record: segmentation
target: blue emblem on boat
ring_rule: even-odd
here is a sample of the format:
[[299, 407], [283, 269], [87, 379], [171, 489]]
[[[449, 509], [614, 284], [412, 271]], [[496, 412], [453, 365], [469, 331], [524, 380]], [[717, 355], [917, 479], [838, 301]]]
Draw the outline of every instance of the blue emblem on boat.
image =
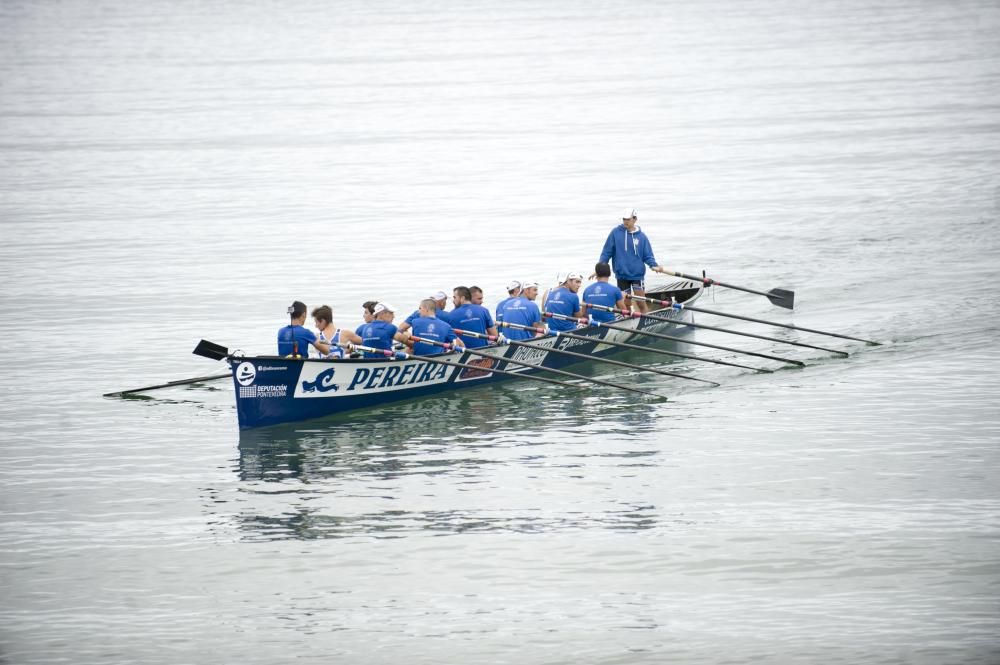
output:
[[302, 381], [302, 387], [304, 392], [318, 392], [337, 391], [339, 386], [332, 382], [335, 372], [335, 368], [331, 368], [318, 375], [314, 381]]

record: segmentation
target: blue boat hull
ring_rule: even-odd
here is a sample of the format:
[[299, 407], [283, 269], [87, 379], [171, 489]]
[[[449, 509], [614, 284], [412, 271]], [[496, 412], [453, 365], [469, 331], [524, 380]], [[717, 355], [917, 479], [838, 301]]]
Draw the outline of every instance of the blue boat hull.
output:
[[[552, 350], [562, 350], [585, 355], [602, 357], [621, 352], [622, 348], [601, 344], [601, 339], [643, 345], [653, 338], [603, 327], [588, 327], [572, 331], [588, 340], [549, 337], [532, 340], [525, 345], [506, 345], [476, 349], [496, 357], [486, 358], [465, 352], [436, 355], [436, 359], [476, 366], [482, 369], [452, 367], [416, 359], [346, 359], [340, 360], [296, 359], [274, 356], [251, 356], [230, 358], [240, 430], [318, 418], [459, 389], [517, 378], [489, 371], [495, 369], [518, 374], [534, 374], [541, 367], [558, 369], [584, 361]], [[691, 331], [684, 323], [692, 321], [691, 311], [659, 310], [656, 315], [671, 318], [671, 323], [649, 319], [624, 319], [615, 321], [614, 325], [675, 335]], [[693, 302], [700, 293], [699, 289], [687, 302]]]

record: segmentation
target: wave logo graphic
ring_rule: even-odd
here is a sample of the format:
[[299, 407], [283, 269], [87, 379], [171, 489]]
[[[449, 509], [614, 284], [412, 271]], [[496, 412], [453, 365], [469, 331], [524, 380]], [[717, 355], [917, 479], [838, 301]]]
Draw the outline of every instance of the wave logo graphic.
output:
[[319, 374], [314, 381], [302, 381], [302, 388], [304, 392], [320, 392], [337, 391], [340, 387], [333, 382], [335, 372], [335, 368], [331, 368]]
[[239, 384], [243, 386], [251, 385], [254, 382], [256, 374], [256, 369], [252, 362], [244, 361], [236, 368], [236, 379]]

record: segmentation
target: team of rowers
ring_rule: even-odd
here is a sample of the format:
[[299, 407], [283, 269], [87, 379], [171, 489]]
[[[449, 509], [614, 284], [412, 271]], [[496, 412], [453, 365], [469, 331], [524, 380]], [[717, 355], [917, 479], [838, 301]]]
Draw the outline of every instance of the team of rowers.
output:
[[[538, 282], [512, 280], [507, 286], [508, 296], [495, 306], [495, 317], [483, 304], [483, 291], [477, 287], [456, 286], [452, 293], [453, 309], [445, 311], [447, 294], [438, 291], [421, 300], [417, 309], [398, 326], [394, 324], [397, 308], [384, 301], [368, 301], [363, 304], [364, 323], [352, 330], [333, 325], [331, 308], [324, 305], [311, 310], [317, 332], [305, 328], [307, 306], [296, 300], [288, 309], [290, 324], [277, 331], [278, 355], [309, 357], [309, 346], [313, 347], [321, 358], [343, 358], [351, 344], [388, 352], [396, 342], [404, 343], [417, 356], [438, 354], [453, 348], [476, 348], [488, 345], [492, 341], [521, 340], [576, 328], [581, 321], [609, 322], [616, 318], [615, 310], [626, 310], [625, 293], [644, 295], [646, 266], [657, 272], [666, 272], [655, 260], [648, 238], [636, 227], [637, 215], [631, 207], [623, 213], [622, 224], [611, 230], [591, 278], [593, 282], [579, 295], [584, 277], [578, 272], [561, 273], [554, 288], [542, 295], [541, 309], [535, 301], [538, 296]], [[644, 301], [634, 299], [630, 304], [641, 312], [647, 311]], [[384, 353], [364, 351], [365, 358], [383, 357]], [[618, 285], [608, 282], [613, 268]]]

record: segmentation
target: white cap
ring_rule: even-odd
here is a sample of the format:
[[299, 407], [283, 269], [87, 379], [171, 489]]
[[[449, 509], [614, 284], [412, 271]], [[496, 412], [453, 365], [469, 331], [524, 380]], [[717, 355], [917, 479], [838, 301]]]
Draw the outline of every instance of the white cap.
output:
[[378, 302], [374, 307], [374, 314], [377, 315], [384, 311], [388, 311], [394, 313], [396, 311], [395, 307], [388, 303], [382, 302]]
[[538, 288], [539, 286], [538, 281], [528, 280], [523, 282], [522, 287], [525, 290], [531, 288]]
[[512, 280], [506, 285], [506, 290], [509, 292], [516, 290], [522, 289], [522, 283], [517, 280]]
[[575, 280], [581, 280], [582, 282], [583, 277], [580, 273], [574, 272], [569, 272], [566, 277], [566, 281]]
[[447, 299], [447, 295], [442, 291], [437, 291], [427, 296], [429, 299], [438, 300], [443, 300]]
[[557, 273], [557, 279], [556, 277], [557, 284], [563, 284], [566, 280], [568, 275], [568, 271], [561, 271]]
[[633, 208], [629, 207], [629, 208], [624, 209], [622, 216], [622, 220], [634, 218], [638, 218], [637, 211]]

